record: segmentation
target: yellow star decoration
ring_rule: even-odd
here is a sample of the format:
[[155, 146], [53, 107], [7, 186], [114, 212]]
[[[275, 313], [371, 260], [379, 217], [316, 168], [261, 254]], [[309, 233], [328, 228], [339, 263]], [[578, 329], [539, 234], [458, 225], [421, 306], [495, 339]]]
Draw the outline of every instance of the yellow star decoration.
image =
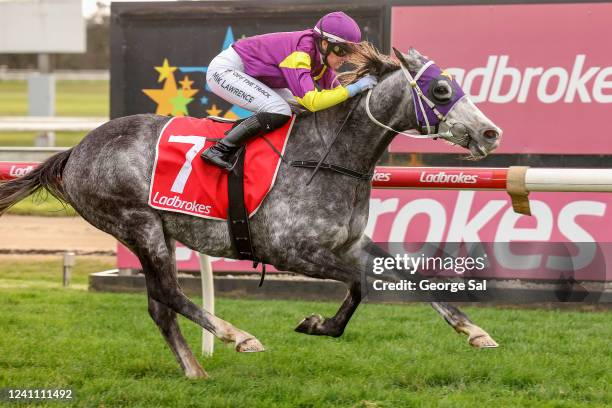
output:
[[177, 67], [172, 67], [170, 66], [167, 58], [165, 58], [161, 67], [155, 67], [155, 71], [156, 69], [160, 74], [157, 82], [161, 82], [165, 79], [169, 79], [171, 74], [175, 71], [176, 71]]
[[179, 85], [180, 83], [183, 90], [192, 90], [191, 85], [195, 82], [190, 80], [188, 76], [185, 76], [182, 81], [179, 81]]
[[206, 110], [207, 114], [213, 116], [217, 116], [223, 111], [216, 107], [216, 104], [213, 104], [211, 109]]
[[158, 104], [156, 111], [156, 114], [163, 115], [171, 115], [173, 111], [173, 106], [170, 101], [170, 100], [178, 95], [177, 85], [173, 75], [166, 80], [162, 89], [143, 89], [144, 93], [155, 102]]
[[[174, 115], [179, 116], [188, 115], [187, 106], [192, 100], [193, 96], [198, 93], [198, 89], [181, 89], [179, 93], [174, 75], [171, 70], [169, 77], [168, 75], [162, 89], [143, 89], [142, 91], [157, 104], [156, 114], [163, 115]], [[165, 63], [168, 61], [165, 58]]]
[[452, 75], [446, 71], [444, 69], [441, 73], [441, 76], [444, 76], [450, 79], [451, 81], [452, 79]]

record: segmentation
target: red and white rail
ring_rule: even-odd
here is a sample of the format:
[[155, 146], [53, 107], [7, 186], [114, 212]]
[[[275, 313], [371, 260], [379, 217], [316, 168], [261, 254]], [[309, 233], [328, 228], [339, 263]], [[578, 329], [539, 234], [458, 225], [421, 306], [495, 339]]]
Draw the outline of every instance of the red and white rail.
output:
[[[512, 168], [470, 168], [448, 167], [389, 167], [381, 166], [376, 168], [372, 184], [374, 188], [391, 189], [455, 189], [478, 190], [507, 190], [508, 175]], [[612, 169], [579, 169], [557, 168], [527, 168], [525, 175], [525, 186], [528, 192], [612, 192]], [[39, 162], [0, 162], [0, 179], [5, 180], [22, 176], [28, 173], [40, 164]]]
[[40, 164], [39, 162], [0, 162], [0, 180], [8, 180], [26, 175]]
[[[374, 188], [397, 189], [413, 188], [418, 189], [456, 189], [479, 190], [507, 190], [509, 175], [513, 168], [469, 168], [447, 167], [377, 167], [372, 184]], [[556, 168], [525, 168], [525, 189], [530, 192], [612, 192], [612, 169], [578, 169]]]
[[[584, 169], [516, 167], [502, 168], [416, 167], [386, 167], [382, 166], [376, 168], [372, 184], [374, 188], [391, 189], [450, 189], [473, 190], [506, 190], [511, 194], [516, 211], [528, 213], [528, 205], [526, 199], [529, 192], [612, 192], [612, 169]], [[34, 162], [0, 162], [0, 180], [6, 180], [25, 175], [40, 163]], [[527, 205], [526, 209], [520, 210], [520, 201]]]

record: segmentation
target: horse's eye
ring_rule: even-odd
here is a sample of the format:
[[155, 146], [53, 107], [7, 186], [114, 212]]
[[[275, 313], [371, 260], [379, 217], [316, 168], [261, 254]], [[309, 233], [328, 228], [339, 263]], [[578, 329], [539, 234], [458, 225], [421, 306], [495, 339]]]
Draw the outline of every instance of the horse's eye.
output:
[[440, 82], [435, 86], [434, 91], [434, 93], [436, 96], [441, 98], [450, 96], [451, 90], [447, 83], [441, 82]]
[[443, 103], [450, 101], [452, 94], [452, 89], [450, 85], [445, 81], [439, 81], [433, 86], [432, 92], [434, 97], [438, 102]]

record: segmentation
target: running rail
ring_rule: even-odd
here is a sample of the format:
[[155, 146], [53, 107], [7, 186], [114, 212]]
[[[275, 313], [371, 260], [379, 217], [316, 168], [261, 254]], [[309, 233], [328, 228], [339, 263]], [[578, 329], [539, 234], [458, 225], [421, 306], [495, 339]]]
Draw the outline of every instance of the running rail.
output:
[[[530, 214], [528, 196], [529, 192], [612, 192], [612, 169], [533, 168], [521, 166], [516, 166], [504, 168], [436, 167], [388, 167], [382, 166], [376, 168], [372, 183], [373, 188], [386, 189], [423, 189], [482, 190], [505, 190], [511, 195], [514, 210], [523, 214]], [[7, 180], [25, 175], [38, 166], [39, 162], [0, 162], [0, 180]]]
[[372, 182], [373, 188], [403, 189], [438, 189], [471, 190], [506, 190], [511, 197], [514, 210], [519, 213], [530, 215], [528, 196], [529, 192], [612, 192], [612, 169], [533, 168], [522, 166], [514, 166], [507, 168], [470, 168], [448, 167], [377, 167]]

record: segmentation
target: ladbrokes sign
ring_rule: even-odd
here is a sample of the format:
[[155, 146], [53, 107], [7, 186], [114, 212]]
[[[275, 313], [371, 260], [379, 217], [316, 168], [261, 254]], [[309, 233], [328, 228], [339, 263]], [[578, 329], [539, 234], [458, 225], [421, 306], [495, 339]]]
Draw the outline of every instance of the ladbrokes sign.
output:
[[[433, 59], [451, 73], [488, 117], [504, 129], [504, 137], [498, 153], [608, 154], [612, 154], [609, 132], [602, 131], [610, 126], [612, 107], [612, 60], [610, 56], [610, 46], [604, 39], [612, 36], [612, 4], [552, 4], [526, 5], [405, 7], [394, 7], [392, 15], [392, 45], [406, 51], [411, 45]], [[441, 143], [397, 137], [392, 146], [392, 151], [433, 152], [458, 151]]]
[[586, 55], [580, 54], [575, 56], [574, 63], [570, 70], [562, 66], [547, 67], [527, 67], [522, 69], [512, 66], [507, 55], [495, 56], [489, 56], [485, 67], [478, 67], [468, 71], [461, 68], [451, 68], [447, 69], [471, 96], [475, 103], [488, 102], [500, 104], [517, 102], [526, 103], [529, 98], [535, 98], [539, 102], [548, 104], [560, 102], [571, 103], [577, 102], [586, 103], [612, 103], [612, 66], [605, 67], [587, 66]]
[[446, 183], [469, 184], [473, 184], [477, 182], [477, 175], [467, 174], [460, 171], [454, 172], [450, 174], [444, 171], [435, 171], [429, 172], [425, 171], [421, 173], [419, 180], [425, 183]]

